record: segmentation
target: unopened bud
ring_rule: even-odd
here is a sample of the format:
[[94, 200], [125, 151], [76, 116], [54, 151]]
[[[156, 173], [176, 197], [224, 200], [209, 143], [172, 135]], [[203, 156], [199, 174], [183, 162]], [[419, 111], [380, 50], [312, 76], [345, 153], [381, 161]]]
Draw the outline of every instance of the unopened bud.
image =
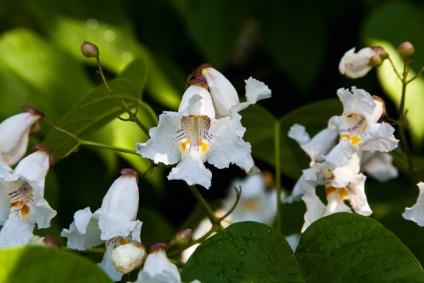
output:
[[89, 42], [86, 41], [85, 40], [81, 46], [81, 51], [84, 56], [88, 58], [95, 57], [96, 59], [99, 55], [99, 51], [97, 46]]
[[44, 114], [42, 112], [35, 108], [31, 106], [27, 105], [23, 105], [22, 107], [28, 112], [35, 116], [39, 116], [40, 118], [44, 117]]
[[371, 48], [375, 53], [371, 58], [369, 62], [369, 66], [373, 67], [377, 67], [381, 66], [381, 65], [385, 59], [386, 59], [390, 56], [388, 54], [383, 47], [379, 46], [372, 46]]
[[168, 244], [165, 242], [159, 242], [154, 244], [150, 247], [149, 252], [150, 253], [152, 253], [161, 249], [164, 250], [168, 247]]
[[33, 236], [30, 240], [28, 244], [28, 245], [33, 246], [45, 246], [57, 248], [61, 247], [59, 242], [55, 237], [48, 235], [47, 235], [43, 237], [35, 236]]
[[117, 270], [125, 274], [131, 272], [132, 270], [140, 268], [143, 264], [147, 256], [145, 248], [141, 243], [133, 241], [123, 245], [121, 245], [114, 249], [112, 253], [112, 263]]
[[213, 66], [212, 64], [208, 63], [203, 63], [192, 71], [192, 75], [195, 76], [202, 74], [202, 70], [205, 68], [212, 68]]
[[185, 229], [176, 233], [175, 237], [171, 240], [170, 245], [183, 246], [187, 245], [190, 241], [192, 237], [192, 230], [190, 229]]
[[413, 55], [415, 50], [414, 46], [409, 42], [407, 41], [400, 44], [397, 49], [399, 53], [402, 57], [403, 59], [407, 59]]
[[191, 85], [196, 84], [208, 90], [208, 85], [206, 79], [203, 75], [196, 75], [193, 79], [189, 80], [189, 84]]

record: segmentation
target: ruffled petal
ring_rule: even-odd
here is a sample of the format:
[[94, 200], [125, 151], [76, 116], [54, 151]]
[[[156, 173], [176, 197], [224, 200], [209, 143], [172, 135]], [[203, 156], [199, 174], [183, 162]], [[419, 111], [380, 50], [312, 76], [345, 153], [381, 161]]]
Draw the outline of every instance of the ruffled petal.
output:
[[181, 154], [178, 142], [176, 142], [177, 132], [180, 127], [181, 114], [174, 112], [165, 112], [159, 116], [159, 123], [157, 127], [150, 129], [149, 134], [151, 138], [146, 143], [137, 143], [137, 153], [144, 157], [152, 160], [156, 163], [163, 163], [167, 165], [173, 165], [181, 160]]
[[422, 182], [417, 183], [419, 190], [419, 194], [416, 203], [411, 207], [407, 208], [406, 207], [404, 212], [402, 215], [405, 219], [410, 220], [416, 222], [419, 226], [423, 227], [424, 225], [424, 183]]
[[0, 247], [6, 247], [23, 246], [28, 244], [30, 240], [33, 236], [33, 232], [35, 225], [29, 222], [25, 219], [17, 218], [13, 218], [7, 220], [3, 226], [0, 231]]

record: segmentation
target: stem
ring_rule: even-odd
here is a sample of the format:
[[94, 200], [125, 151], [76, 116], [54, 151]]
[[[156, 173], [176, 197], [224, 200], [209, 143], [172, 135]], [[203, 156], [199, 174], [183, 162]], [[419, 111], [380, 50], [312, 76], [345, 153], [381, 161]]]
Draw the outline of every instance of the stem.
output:
[[138, 109], [134, 112], [133, 113], [129, 107], [128, 107], [123, 99], [115, 95], [109, 85], [104, 75], [101, 65], [99, 55], [97, 55], [96, 58], [97, 64], [101, 78], [106, 87], [106, 88], [110, 95], [114, 97], [117, 102], [129, 116], [127, 119], [125, 119], [119, 118], [122, 120], [135, 122], [143, 132], [147, 135], [149, 135], [149, 130], [138, 118], [136, 114]]
[[207, 213], [209, 218], [213, 225], [214, 225], [220, 222], [220, 220], [218, 219], [213, 211], [207, 203], [205, 199], [203, 197], [199, 192], [195, 186], [190, 185], [189, 188], [195, 197], [202, 205], [205, 209]]
[[391, 58], [390, 57], [389, 55], [388, 59], [394, 71], [399, 79], [403, 81], [403, 76], [400, 74]]
[[236, 208], [241, 196], [242, 188], [240, 187], [239, 189], [235, 188], [234, 188], [236, 191], [236, 199], [233, 205], [229, 211], [217, 220], [220, 222], [229, 216], [234, 210]]
[[281, 170], [280, 157], [280, 142], [281, 138], [280, 136], [281, 132], [280, 121], [277, 120], [275, 124], [274, 131], [275, 140], [274, 138], [275, 158], [275, 176], [276, 180], [277, 200], [276, 198], [277, 204], [276, 229], [281, 232], [281, 208], [282, 210], [280, 199], [282, 189], [281, 186], [281, 178], [280, 174]]
[[121, 148], [113, 146], [103, 144], [89, 141], [83, 140], [80, 139], [80, 145], [83, 145], [92, 147], [96, 147], [101, 148], [108, 149], [120, 152], [132, 154], [136, 155], [140, 155], [136, 152], [125, 148]]
[[407, 110], [405, 110], [406, 100], [406, 91], [408, 83], [412, 80], [408, 80], [409, 69], [409, 65], [410, 61], [406, 60], [404, 64], [403, 74], [401, 79], [402, 81], [401, 100], [399, 108], [399, 121], [398, 125], [399, 135], [404, 151], [406, 155], [408, 164], [409, 171], [412, 175], [413, 169], [413, 164], [406, 135], [406, 116]]

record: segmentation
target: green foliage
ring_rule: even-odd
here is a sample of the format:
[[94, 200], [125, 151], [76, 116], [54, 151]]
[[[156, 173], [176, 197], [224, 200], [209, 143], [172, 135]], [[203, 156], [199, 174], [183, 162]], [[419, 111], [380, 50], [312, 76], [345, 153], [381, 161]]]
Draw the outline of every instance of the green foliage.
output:
[[182, 271], [182, 279], [186, 282], [197, 279], [204, 283], [222, 280], [229, 282], [318, 282], [325, 278], [331, 282], [424, 282], [424, 271], [418, 261], [405, 245], [391, 232], [373, 219], [355, 214], [345, 213], [337, 213], [315, 221], [303, 234], [295, 253], [291, 249], [284, 237], [277, 231], [265, 225], [254, 222], [242, 222], [233, 224], [204, 242], [194, 253], [187, 262]]
[[0, 272], [0, 282], [7, 283], [34, 282], [55, 283], [59, 282], [80, 283], [113, 283], [104, 272], [92, 262], [82, 256], [58, 249], [32, 246], [19, 248], [6, 249], [0, 250], [0, 261], [1, 265]]

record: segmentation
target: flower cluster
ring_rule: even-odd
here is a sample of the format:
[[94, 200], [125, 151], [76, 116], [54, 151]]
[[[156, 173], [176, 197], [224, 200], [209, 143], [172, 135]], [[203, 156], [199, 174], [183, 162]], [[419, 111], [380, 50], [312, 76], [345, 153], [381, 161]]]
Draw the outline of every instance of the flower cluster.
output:
[[156, 163], [162, 163], [166, 165], [172, 165], [177, 164], [168, 175], [169, 180], [183, 180], [190, 185], [200, 185], [208, 189], [211, 187], [212, 172], [203, 164], [207, 162], [220, 169], [227, 168], [230, 164], [234, 164], [251, 174], [258, 173], [251, 154], [251, 145], [243, 140], [245, 129], [241, 123], [241, 116], [238, 112], [261, 99], [271, 97], [271, 92], [265, 84], [253, 78], [246, 79], [246, 102], [240, 102], [239, 97], [234, 87], [228, 79], [208, 64], [203, 64], [193, 72], [193, 78], [189, 80], [190, 85], [184, 93], [177, 112], [166, 111], [159, 116], [159, 125], [149, 130], [150, 138], [146, 143], [137, 143], [137, 152], [144, 157], [152, 160]]
[[[304, 170], [302, 175], [297, 182], [292, 193], [291, 199], [297, 198], [301, 196], [307, 207], [303, 231], [314, 221], [324, 216], [338, 212], [354, 212], [367, 216], [373, 213], [368, 204], [365, 192], [365, 184], [366, 176], [361, 172], [365, 170], [371, 175], [375, 176], [380, 180], [384, 181], [397, 176], [397, 171], [391, 163], [391, 158], [388, 153], [397, 147], [398, 141], [394, 136], [394, 128], [386, 122], [380, 121], [385, 112], [384, 104], [380, 98], [371, 95], [364, 90], [352, 87], [351, 90], [340, 88], [337, 93], [343, 105], [343, 113], [339, 116], [334, 116], [329, 119], [328, 126], [311, 139], [303, 126], [296, 124], [292, 126], [289, 132], [289, 136], [297, 141], [311, 159], [310, 168]], [[317, 185], [324, 185], [328, 204], [324, 205], [316, 193]], [[350, 207], [345, 203], [346, 199], [350, 202]]]

